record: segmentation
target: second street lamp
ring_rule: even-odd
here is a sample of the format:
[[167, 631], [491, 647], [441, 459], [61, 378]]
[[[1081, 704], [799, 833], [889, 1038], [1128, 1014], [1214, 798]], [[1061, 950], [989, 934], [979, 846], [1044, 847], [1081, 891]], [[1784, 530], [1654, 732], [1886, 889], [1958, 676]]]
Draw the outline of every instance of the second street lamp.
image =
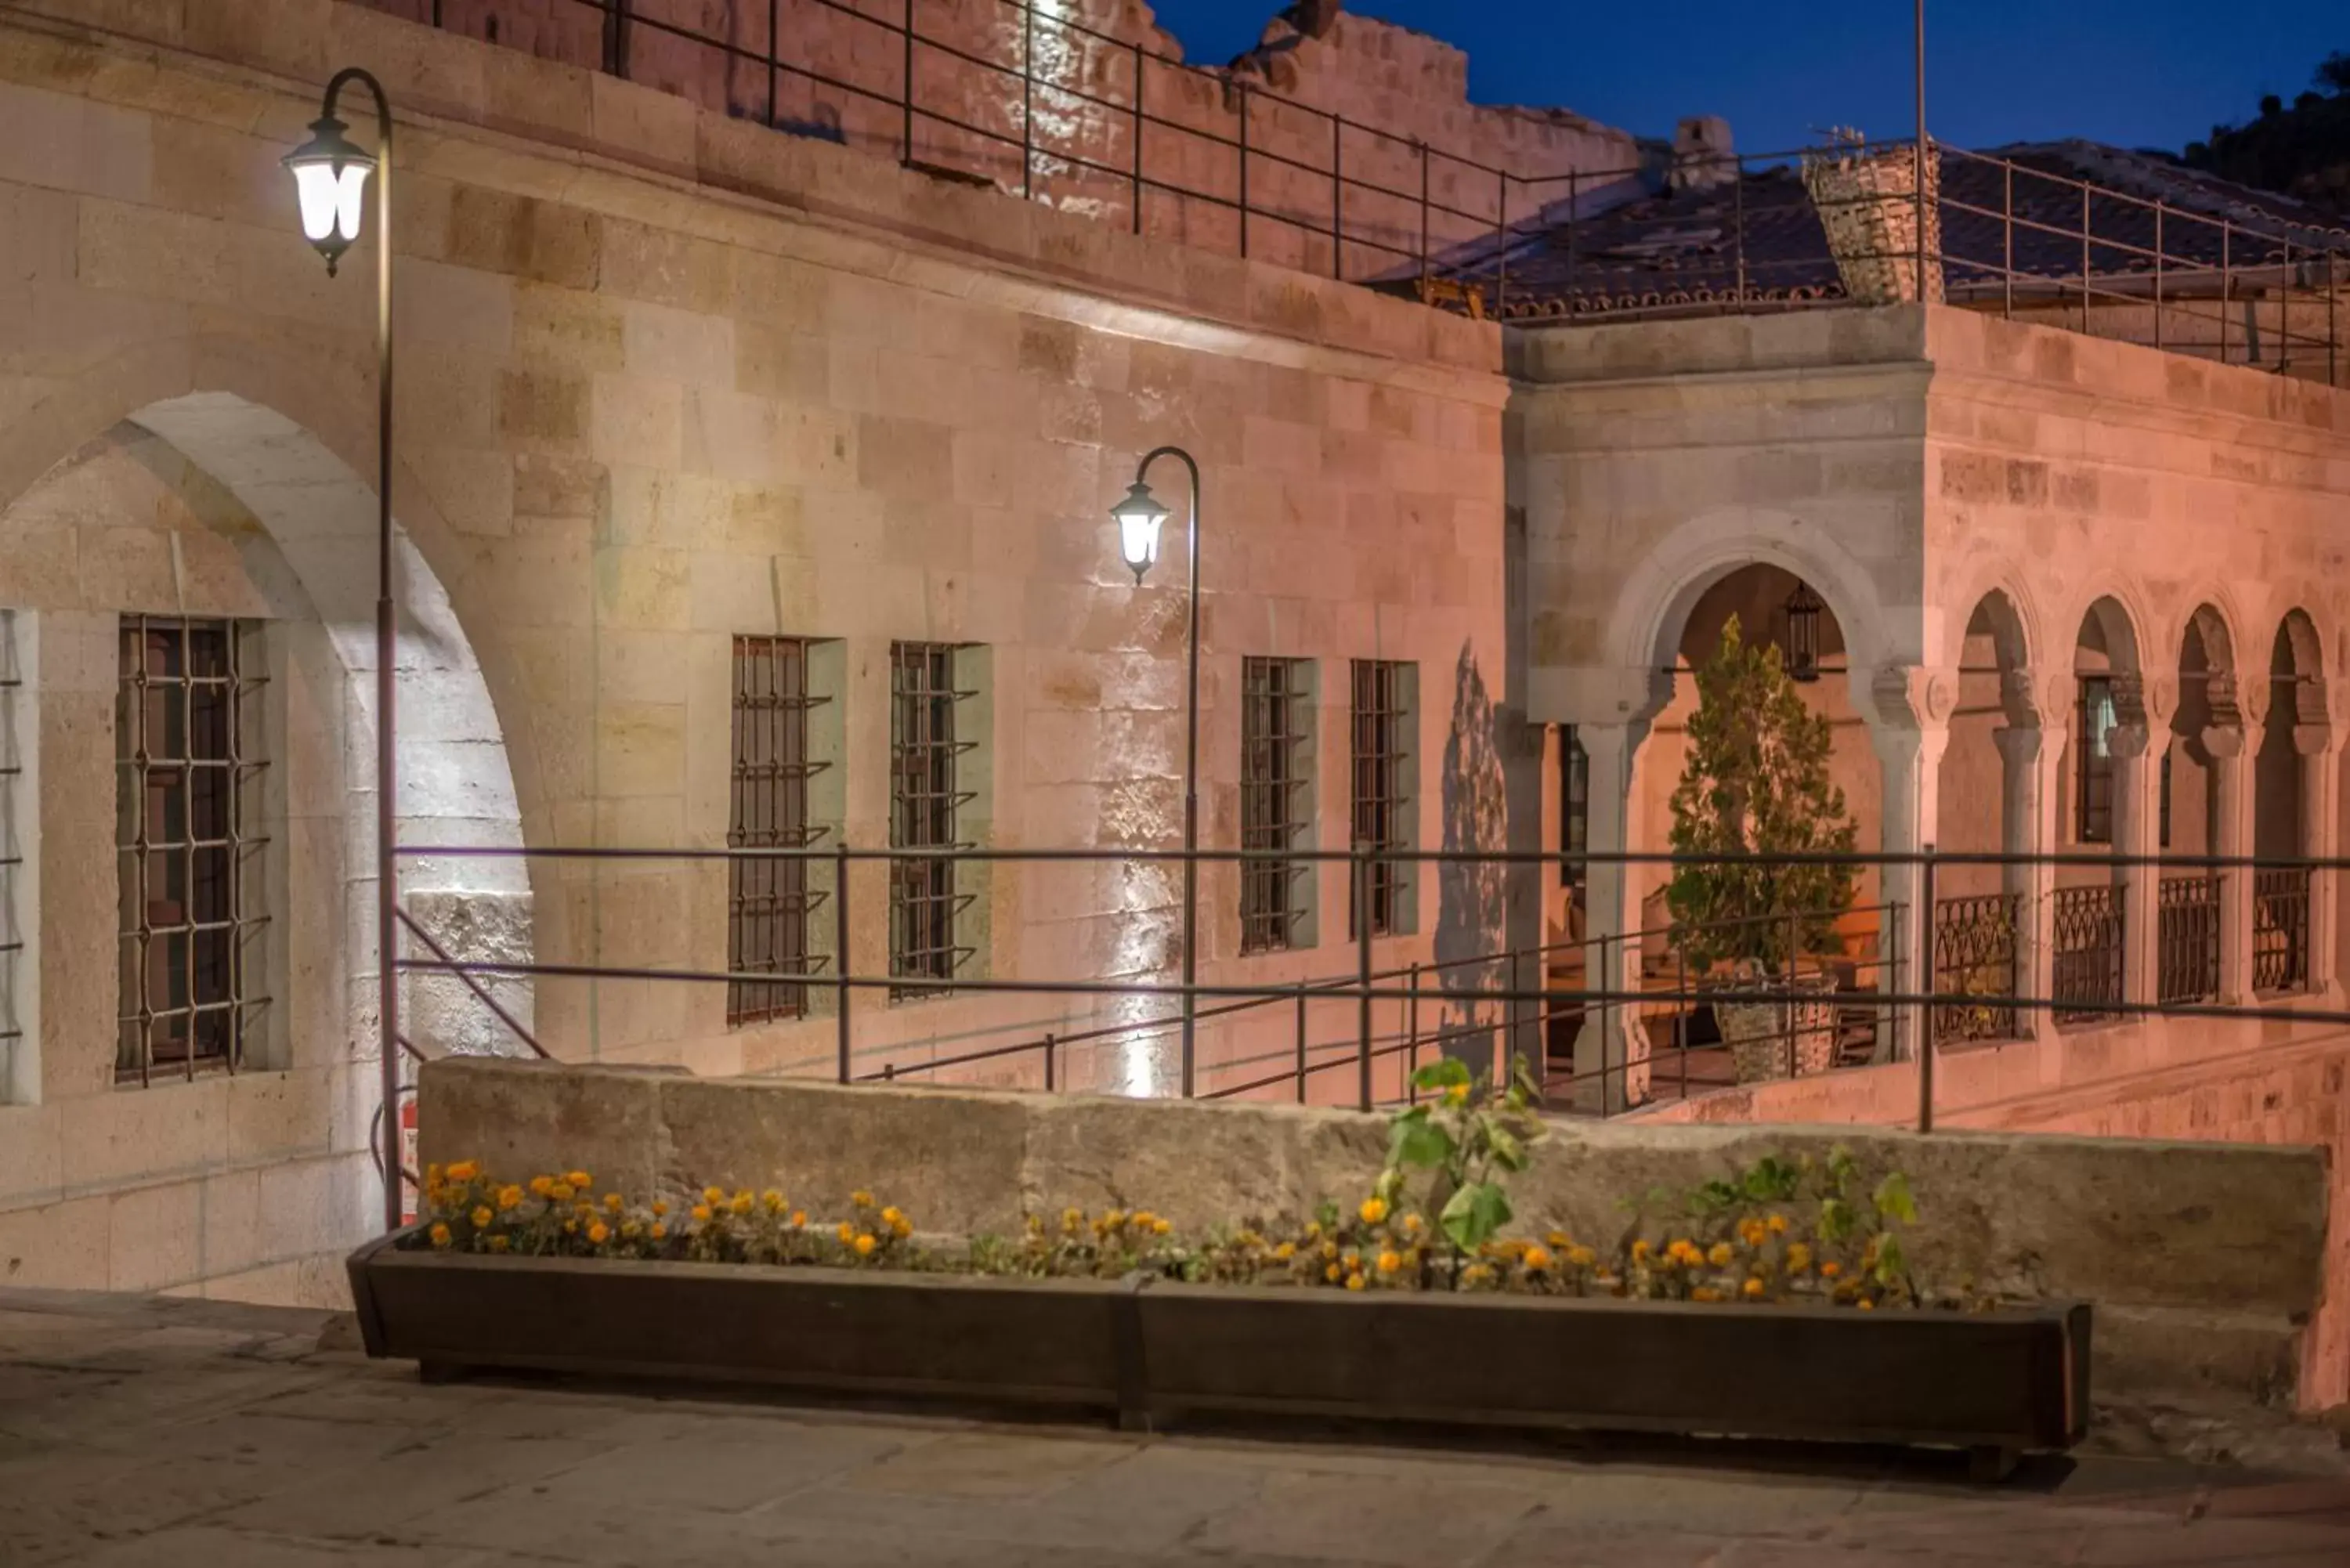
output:
[[[339, 71], [328, 85], [310, 140], [282, 160], [296, 180], [303, 232], [325, 259], [331, 277], [342, 254], [361, 234], [368, 177], [374, 174], [379, 411], [377, 662], [377, 813], [380, 1044], [384, 1211], [387, 1230], [397, 1230], [404, 1219], [399, 1143], [400, 1044], [396, 958], [394, 704], [395, 615], [392, 593], [392, 277], [390, 228], [393, 129], [387, 96], [369, 72], [354, 67]], [[379, 122], [378, 152], [372, 156], [351, 143], [336, 111], [341, 90], [356, 83], [373, 97]]]
[[1195, 1092], [1198, 802], [1197, 790], [1200, 695], [1200, 589], [1201, 478], [1196, 461], [1183, 448], [1169, 445], [1154, 449], [1140, 460], [1129, 493], [1111, 509], [1118, 526], [1121, 556], [1139, 585], [1159, 557], [1161, 530], [1170, 512], [1153, 497], [1146, 481], [1149, 466], [1163, 455], [1181, 461], [1191, 483], [1188, 537], [1188, 661], [1182, 873], [1180, 1095], [1189, 1099]]

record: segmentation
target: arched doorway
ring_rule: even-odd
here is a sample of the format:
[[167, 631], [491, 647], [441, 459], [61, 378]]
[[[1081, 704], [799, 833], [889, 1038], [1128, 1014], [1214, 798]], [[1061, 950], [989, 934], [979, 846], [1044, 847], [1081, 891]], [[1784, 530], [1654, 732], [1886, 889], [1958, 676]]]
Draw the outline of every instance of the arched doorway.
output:
[[[2074, 688], [2064, 767], [2059, 778], [2058, 843], [2074, 852], [2121, 856], [2148, 853], [2155, 841], [2151, 783], [2159, 754], [2152, 756], [2140, 639], [2127, 609], [2109, 595], [2091, 603], [2078, 625], [2072, 657]], [[2057, 867], [2051, 919], [2051, 993], [2057, 1025], [2090, 1023], [2116, 1017], [2126, 996], [2143, 993], [2135, 980], [2132, 938], [2148, 933], [2155, 920], [2153, 877], [2142, 868], [2070, 863]]]
[[[1949, 741], [1940, 761], [1937, 847], [1947, 854], [2030, 852], [2037, 840], [2036, 792], [2045, 739], [2029, 690], [2030, 649], [2022, 616], [2008, 592], [1993, 587], [1970, 611], [1957, 670], [1957, 697], [1949, 722]], [[1984, 863], [1939, 867], [1932, 921], [1933, 991], [1984, 998], [2014, 996], [2022, 983], [2029, 940], [2027, 908], [2033, 900], [2033, 867]], [[2011, 1039], [2026, 1031], [2031, 1020], [2017, 1010], [1985, 1001], [1936, 1008], [1932, 1023], [1936, 1041]]]
[[[2308, 614], [2295, 607], [2284, 616], [2271, 645], [2268, 719], [2253, 768], [2252, 853], [2261, 861], [2291, 861], [2322, 854], [2326, 794], [2322, 780], [2311, 777], [2327, 750], [2328, 733], [2322, 645]], [[2257, 994], [2291, 994], [2310, 990], [2314, 971], [2314, 876], [2309, 867], [2289, 865], [2262, 865], [2254, 869], [2251, 989]]]
[[[2234, 647], [2226, 618], [2208, 602], [2193, 610], [2181, 635], [2178, 664], [2178, 706], [2160, 741], [2156, 844], [2165, 859], [2222, 854], [2230, 837], [2225, 825], [2224, 771], [2241, 746], [2241, 720], [2236, 705]], [[2224, 987], [2230, 880], [2224, 874], [2192, 866], [2165, 866], [2158, 890], [2158, 942], [2155, 1000], [2167, 1003], [2198, 1003], [2218, 999]]]

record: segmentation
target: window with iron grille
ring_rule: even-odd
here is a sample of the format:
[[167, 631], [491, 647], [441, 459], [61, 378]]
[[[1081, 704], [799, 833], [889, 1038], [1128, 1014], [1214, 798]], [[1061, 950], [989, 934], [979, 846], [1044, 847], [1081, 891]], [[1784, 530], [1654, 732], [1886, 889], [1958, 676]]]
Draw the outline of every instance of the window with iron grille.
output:
[[2111, 844], [2113, 836], [2113, 797], [2115, 771], [2111, 740], [2117, 720], [2112, 680], [2106, 676], [2085, 676], [2079, 679], [2076, 703], [2075, 827], [2077, 843]]
[[[810, 779], [827, 765], [811, 757], [809, 711], [830, 699], [810, 693], [810, 641], [784, 636], [737, 636], [733, 640], [729, 848], [741, 849], [805, 849], [825, 833], [810, 820]], [[825, 961], [809, 954], [808, 917], [825, 895], [811, 892], [807, 860], [775, 857], [729, 861], [729, 971], [805, 978]], [[795, 981], [777, 982], [734, 980], [728, 984], [728, 1023], [733, 1026], [806, 1016], [809, 989]]]
[[[1577, 725], [1560, 725], [1561, 851], [1571, 856], [1585, 853], [1587, 848], [1589, 803], [1588, 758], [1581, 743]], [[1561, 862], [1561, 885], [1571, 889], [1583, 885], [1586, 867], [1572, 860]]]
[[239, 1069], [254, 1053], [253, 1012], [264, 1004], [261, 882], [254, 858], [266, 840], [255, 828], [258, 791], [255, 775], [266, 764], [257, 751], [244, 648], [252, 629], [236, 622], [172, 617], [128, 617], [121, 622], [119, 639], [117, 833], [120, 916], [117, 1081], [140, 1083]]
[[[1350, 740], [1352, 842], [1378, 852], [1410, 848], [1410, 695], [1414, 667], [1406, 661], [1357, 660], [1352, 662]], [[1374, 935], [1392, 934], [1409, 929], [1409, 869], [1406, 862], [1375, 858], [1369, 869], [1368, 911], [1355, 908], [1350, 896], [1350, 933], [1358, 932], [1366, 911]]]
[[[901, 849], [959, 849], [970, 847], [957, 833], [960, 809], [973, 798], [962, 775], [963, 759], [976, 743], [958, 736], [958, 708], [972, 692], [957, 689], [957, 644], [899, 641], [891, 648], [891, 847]], [[891, 976], [949, 982], [972, 950], [958, 942], [958, 918], [970, 899], [959, 892], [956, 862], [948, 858], [910, 857], [893, 861], [890, 899]], [[946, 994], [943, 983], [891, 988], [893, 999], [905, 1000]]]
[[[1286, 851], [1310, 839], [1311, 776], [1309, 742], [1313, 668], [1309, 660], [1251, 657], [1243, 661], [1241, 798], [1243, 850]], [[1309, 864], [1283, 859], [1246, 860], [1242, 865], [1242, 950], [1249, 953], [1300, 947]]]

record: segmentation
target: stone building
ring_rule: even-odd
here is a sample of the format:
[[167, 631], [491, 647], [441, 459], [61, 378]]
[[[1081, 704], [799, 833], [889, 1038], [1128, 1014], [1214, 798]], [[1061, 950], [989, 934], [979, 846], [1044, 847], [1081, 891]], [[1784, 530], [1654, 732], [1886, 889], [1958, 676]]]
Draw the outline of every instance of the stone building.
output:
[[[1598, 323], [1550, 260], [1699, 268], [1674, 204], [1744, 201], [1718, 120], [1651, 142], [1559, 112], [1471, 106], [1458, 50], [1330, 6], [1297, 6], [1230, 68], [1195, 71], [1134, 0], [1025, 12], [923, 0], [913, 41], [839, 7], [759, 7], [538, 0], [290, 0], [156, 10], [41, 0], [0, 10], [0, 572], [7, 1028], [0, 1043], [0, 1276], [20, 1282], [317, 1296], [378, 1204], [374, 781], [374, 264], [362, 244], [331, 278], [300, 238], [283, 169], [338, 66], [375, 69], [400, 109], [395, 191], [400, 899], [426, 949], [569, 971], [484, 981], [515, 1028], [442, 972], [409, 976], [403, 1031], [419, 1052], [504, 1051], [744, 1075], [835, 1073], [846, 963], [853, 1071], [974, 1079], [1147, 1096], [1179, 1083], [1170, 1001], [1016, 987], [1174, 978], [1180, 873], [1155, 852], [1180, 843], [1186, 595], [1178, 550], [1138, 585], [1107, 514], [1148, 450], [1180, 443], [1202, 470], [1201, 843], [1214, 849], [1659, 847], [1687, 682], [1727, 612], [1773, 628], [1800, 582], [1817, 599], [1824, 707], [1867, 846], [2148, 847], [2329, 854], [2338, 839], [2342, 513], [2350, 497], [2350, 392], [2260, 345], [2312, 343], [2338, 288], [2297, 213], [2299, 263], [2212, 296], [2242, 320], [2214, 354], [2022, 312], [1838, 296], [1834, 257], [1803, 299], [1653, 289]], [[1310, 992], [1367, 961], [1424, 993], [1378, 1002], [1375, 1094], [1398, 1093], [1411, 1041], [1482, 1044], [1505, 1014], [1474, 994], [1506, 979], [1641, 982], [1652, 877], [1385, 864], [1298, 860], [1260, 875], [1202, 867], [1197, 956], [1205, 1001], [1199, 1087], [1289, 1095], [1301, 1054], [1313, 1098], [1357, 1096], [1357, 1004]], [[2035, 994], [2085, 966], [2057, 927], [2089, 908], [2116, 996], [2153, 998], [2170, 909], [2194, 909], [2218, 997], [2339, 997], [2337, 879], [2190, 888], [2077, 866], [1951, 876], [1943, 900], [2011, 899], [2010, 985]], [[1550, 1019], [1554, 1064], [1597, 1109], [1642, 1098], [1650, 1036], [1629, 1009]], [[2106, 1019], [2024, 1023], [2035, 1082], [2224, 1041]], [[1918, 972], [1930, 922], [1856, 915], [1854, 943]], [[1866, 885], [1866, 909], [1914, 909], [1922, 891], [1899, 869]], [[811, 861], [729, 865], [727, 847], [799, 846]], [[1149, 476], [1180, 527], [1191, 498], [1166, 464]], [[957, 860], [958, 846], [1096, 858]], [[836, 861], [837, 846], [941, 855]], [[1603, 220], [1651, 227], [1590, 246]]]

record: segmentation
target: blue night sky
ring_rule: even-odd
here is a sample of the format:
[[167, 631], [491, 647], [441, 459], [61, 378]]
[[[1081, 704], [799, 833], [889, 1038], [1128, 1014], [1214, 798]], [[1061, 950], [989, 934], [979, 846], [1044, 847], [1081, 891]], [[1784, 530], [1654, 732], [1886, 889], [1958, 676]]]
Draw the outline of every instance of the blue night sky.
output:
[[[1714, 0], [1597, 4], [1569, 0], [1366, 0], [1348, 8], [1438, 36], [1470, 53], [1471, 97], [1481, 102], [1564, 106], [1644, 135], [1668, 135], [1678, 117], [1707, 111], [1727, 117], [1741, 151], [1763, 151], [1801, 147], [1826, 126], [1853, 125], [1874, 136], [1907, 136], [1914, 125], [1911, 7], [1905, 0], [1780, 5]], [[2315, 66], [2332, 49], [2350, 50], [2350, 6], [2338, 0], [1929, 0], [1928, 121], [1933, 134], [1971, 148], [2074, 135], [2124, 146], [2177, 149], [2219, 122], [2251, 118], [2263, 91], [2290, 99], [2308, 87]], [[1153, 0], [1158, 16], [1194, 61], [1218, 64], [1251, 46], [1283, 0]]]

